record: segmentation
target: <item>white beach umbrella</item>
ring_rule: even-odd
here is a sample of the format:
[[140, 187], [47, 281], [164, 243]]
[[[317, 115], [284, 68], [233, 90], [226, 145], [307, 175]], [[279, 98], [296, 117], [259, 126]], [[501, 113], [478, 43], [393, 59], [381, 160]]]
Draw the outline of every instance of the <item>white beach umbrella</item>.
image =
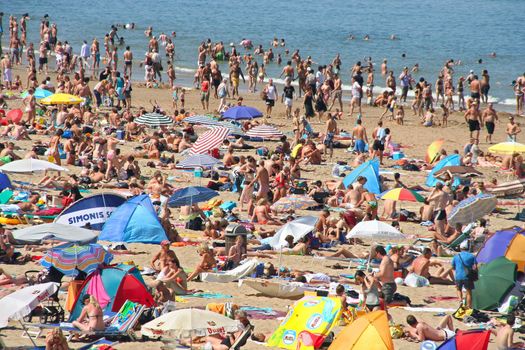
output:
[[97, 235], [94, 231], [79, 227], [56, 223], [48, 223], [46, 224], [36, 225], [13, 231], [13, 237], [16, 241], [24, 243], [41, 243], [45, 240], [55, 240], [67, 242], [82, 243], [88, 243], [96, 240]]
[[210, 335], [237, 331], [239, 328], [239, 322], [214, 312], [203, 310], [190, 308], [173, 311], [163, 315], [143, 325], [141, 329], [141, 334], [152, 337], [160, 337], [183, 338], [198, 336], [206, 336]]
[[9, 320], [21, 320], [26, 316], [37, 306], [44, 300], [52, 295], [57, 291], [59, 286], [58, 283], [50, 282], [47, 283], [39, 284], [27, 287], [16, 291], [0, 299], [0, 310], [3, 310], [0, 314], [0, 328], [3, 328], [7, 326]]
[[0, 171], [5, 172], [21, 173], [25, 173], [40, 172], [49, 170], [60, 171], [69, 171], [68, 169], [47, 161], [32, 158], [17, 160], [10, 162], [0, 167]]
[[273, 237], [269, 244], [275, 248], [280, 248], [287, 245], [285, 238], [290, 235], [294, 237], [294, 243], [305, 236], [309, 233], [313, 231], [318, 220], [318, 218], [313, 216], [305, 216], [300, 218], [299, 218], [285, 224], [279, 229]]
[[361, 221], [347, 234], [346, 239], [357, 238], [375, 240], [398, 240], [407, 238], [402, 233], [392, 226], [384, 222], [376, 220], [369, 221]]

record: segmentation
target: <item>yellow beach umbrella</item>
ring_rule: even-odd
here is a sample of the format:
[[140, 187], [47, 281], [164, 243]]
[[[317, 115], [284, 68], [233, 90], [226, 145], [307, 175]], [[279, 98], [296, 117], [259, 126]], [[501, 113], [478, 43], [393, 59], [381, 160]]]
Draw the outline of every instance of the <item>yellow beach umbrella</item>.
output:
[[508, 155], [510, 155], [514, 153], [525, 153], [525, 145], [520, 143], [514, 142], [502, 142], [488, 148], [489, 152], [494, 153]]
[[435, 162], [439, 155], [445, 140], [443, 139], [438, 139], [433, 142], [428, 146], [426, 155], [425, 156], [425, 160], [426, 162], [431, 164]]
[[84, 100], [80, 97], [74, 95], [62, 93], [57, 93], [45, 98], [44, 98], [40, 100], [40, 103], [47, 105], [73, 105], [82, 103]]

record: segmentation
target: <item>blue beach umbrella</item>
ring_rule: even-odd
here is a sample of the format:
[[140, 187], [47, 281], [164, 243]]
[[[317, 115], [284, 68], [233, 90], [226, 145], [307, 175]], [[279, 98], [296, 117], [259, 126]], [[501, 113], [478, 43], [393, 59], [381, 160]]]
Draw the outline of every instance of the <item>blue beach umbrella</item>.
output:
[[219, 195], [219, 193], [213, 190], [209, 189], [205, 187], [197, 186], [191, 186], [193, 187], [188, 187], [175, 191], [169, 199], [167, 204], [171, 207], [177, 207], [184, 206], [206, 201], [211, 199]]
[[[48, 97], [54, 94], [50, 91], [45, 89], [40, 88], [36, 88], [34, 94], [33, 94], [36, 99], [40, 99]], [[22, 98], [24, 98], [28, 96], [28, 91], [24, 91], [21, 95]]]
[[263, 116], [263, 113], [255, 108], [246, 106], [237, 106], [230, 108], [223, 113], [223, 119], [241, 120], [246, 119], [251, 119]]

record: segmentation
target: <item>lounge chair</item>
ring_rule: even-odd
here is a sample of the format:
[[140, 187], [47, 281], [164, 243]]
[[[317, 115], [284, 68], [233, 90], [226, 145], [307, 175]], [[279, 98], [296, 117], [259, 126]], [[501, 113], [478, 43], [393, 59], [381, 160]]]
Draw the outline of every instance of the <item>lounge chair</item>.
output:
[[101, 331], [84, 332], [75, 327], [73, 327], [71, 323], [49, 324], [25, 324], [28, 329], [31, 328], [40, 330], [36, 333], [32, 331], [31, 335], [40, 336], [43, 330], [58, 327], [63, 331], [69, 333], [68, 342], [75, 335], [81, 334], [93, 336], [98, 336], [110, 338], [128, 338], [136, 342], [136, 338], [133, 330], [145, 309], [143, 305], [127, 300], [122, 306], [117, 314], [111, 319], [111, 323], [107, 326], [105, 330]]
[[229, 349], [232, 350], [238, 350], [243, 346], [244, 346], [252, 334], [254, 327], [255, 326], [251, 325], [245, 329], [239, 336], [231, 346]]

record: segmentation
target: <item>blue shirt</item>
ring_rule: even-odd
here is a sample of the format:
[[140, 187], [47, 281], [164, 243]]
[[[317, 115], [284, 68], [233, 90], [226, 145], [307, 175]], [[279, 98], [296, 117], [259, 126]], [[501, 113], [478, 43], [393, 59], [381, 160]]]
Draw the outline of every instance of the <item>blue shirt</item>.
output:
[[461, 252], [454, 256], [452, 260], [451, 264], [455, 271], [455, 280], [458, 281], [463, 280], [467, 280], [467, 268], [472, 268], [472, 266], [477, 264], [476, 258], [473, 254], [466, 252]]

